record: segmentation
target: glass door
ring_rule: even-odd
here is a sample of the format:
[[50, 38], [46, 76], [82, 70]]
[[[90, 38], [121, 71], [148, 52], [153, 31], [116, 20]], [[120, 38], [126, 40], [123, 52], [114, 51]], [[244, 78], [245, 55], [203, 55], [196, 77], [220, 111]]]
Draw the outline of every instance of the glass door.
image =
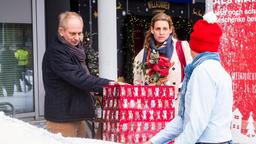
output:
[[34, 111], [33, 96], [33, 62], [32, 29], [32, 24], [16, 23], [0, 23], [0, 83], [0, 102], [7, 102], [11, 103], [14, 107], [17, 113], [25, 113]]
[[[13, 106], [16, 114], [33, 113], [35, 112], [35, 106], [34, 83], [34, 61], [33, 63], [34, 55], [33, 33], [32, 10], [32, 0], [1, 0], [0, 5], [0, 103], [7, 103]], [[0, 110], [7, 111], [9, 110], [5, 107], [0, 105]]]

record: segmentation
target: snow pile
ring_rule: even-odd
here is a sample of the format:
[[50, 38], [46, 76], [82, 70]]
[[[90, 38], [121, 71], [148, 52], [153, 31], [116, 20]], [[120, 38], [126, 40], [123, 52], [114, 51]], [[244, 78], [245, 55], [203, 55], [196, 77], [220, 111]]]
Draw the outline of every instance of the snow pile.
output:
[[37, 127], [23, 121], [7, 116], [2, 112], [0, 112], [0, 127], [1, 133], [0, 140], [0, 144], [115, 144], [117, 143], [99, 140], [80, 138], [63, 137], [61, 134], [55, 134], [51, 133], [44, 129], [40, 128]]

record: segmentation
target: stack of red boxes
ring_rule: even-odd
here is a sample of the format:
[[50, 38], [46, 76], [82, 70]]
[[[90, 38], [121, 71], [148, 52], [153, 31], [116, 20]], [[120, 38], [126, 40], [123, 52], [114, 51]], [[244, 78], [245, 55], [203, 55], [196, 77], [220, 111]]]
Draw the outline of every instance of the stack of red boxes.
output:
[[122, 85], [111, 85], [104, 87], [103, 100], [103, 140], [132, 144], [133, 143], [142, 143], [146, 141], [162, 129], [163, 129], [166, 124], [174, 118], [174, 106], [173, 101], [175, 93], [174, 92], [174, 87], [170, 86], [144, 86]]

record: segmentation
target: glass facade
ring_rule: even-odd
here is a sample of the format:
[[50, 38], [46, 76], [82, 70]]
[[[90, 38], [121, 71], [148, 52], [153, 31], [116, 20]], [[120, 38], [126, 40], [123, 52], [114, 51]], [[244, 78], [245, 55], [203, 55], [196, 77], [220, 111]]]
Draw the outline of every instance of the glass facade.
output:
[[0, 102], [7, 102], [11, 103], [14, 107], [17, 114], [20, 113], [34, 112], [33, 81], [33, 41], [32, 24], [14, 23], [0, 23]]

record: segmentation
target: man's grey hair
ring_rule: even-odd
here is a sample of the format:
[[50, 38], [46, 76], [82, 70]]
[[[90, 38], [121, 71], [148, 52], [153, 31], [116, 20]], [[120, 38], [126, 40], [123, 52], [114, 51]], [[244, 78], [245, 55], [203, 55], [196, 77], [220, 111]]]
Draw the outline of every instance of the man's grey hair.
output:
[[83, 24], [83, 20], [82, 18], [78, 13], [74, 12], [71, 12], [67, 11], [62, 13], [59, 15], [59, 23], [58, 27], [61, 27], [66, 28], [67, 26], [67, 20], [73, 17], [76, 17], [80, 19]]

